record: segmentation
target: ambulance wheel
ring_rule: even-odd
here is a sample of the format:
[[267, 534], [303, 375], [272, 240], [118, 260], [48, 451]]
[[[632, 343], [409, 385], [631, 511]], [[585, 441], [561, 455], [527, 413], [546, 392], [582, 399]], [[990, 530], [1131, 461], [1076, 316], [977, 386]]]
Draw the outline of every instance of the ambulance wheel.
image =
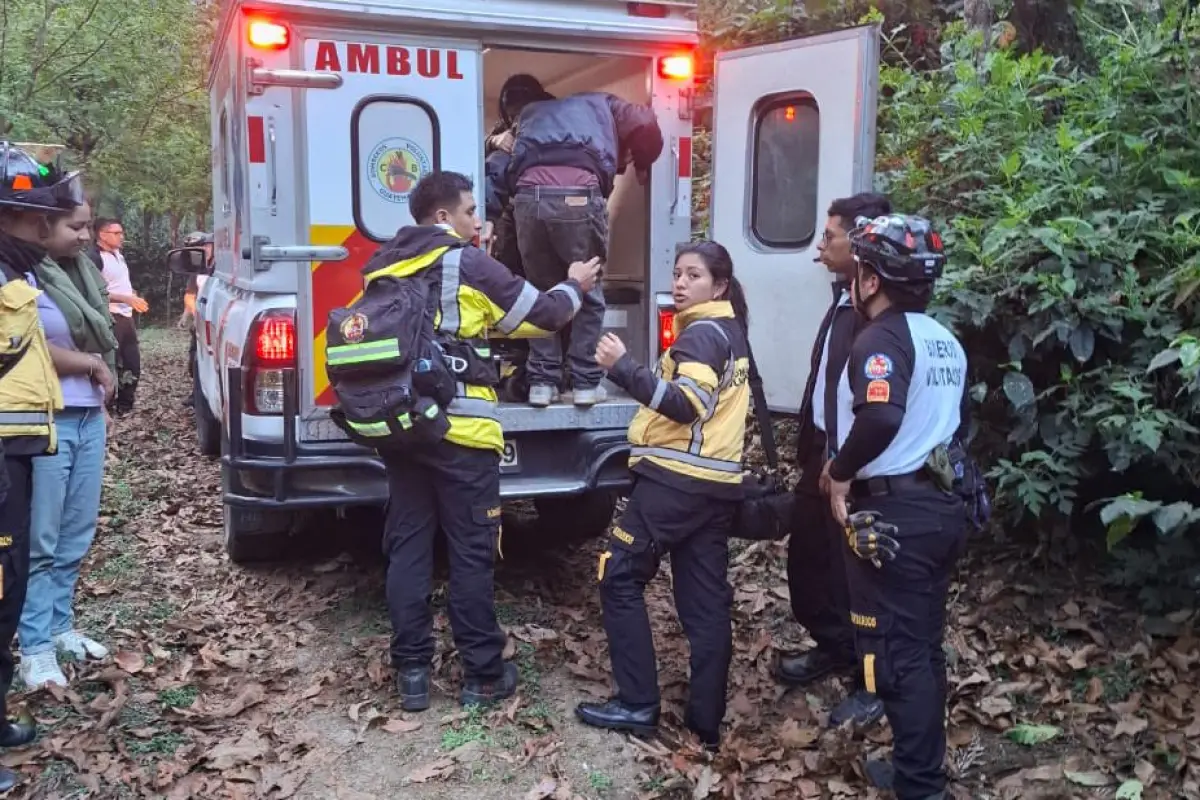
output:
[[549, 542], [575, 543], [593, 539], [606, 532], [612, 521], [617, 498], [615, 493], [607, 491], [592, 491], [577, 495], [535, 498], [534, 502], [538, 515], [539, 535]]
[[193, 377], [193, 399], [194, 417], [198, 447], [201, 454], [210, 457], [220, 456], [221, 442], [221, 428], [220, 421], [214, 417], [203, 394], [199, 380], [198, 366]]
[[290, 529], [292, 525], [292, 515], [285, 512], [265, 511], [224, 505], [224, 542], [226, 551], [231, 561], [241, 565], [282, 560], [287, 550]]

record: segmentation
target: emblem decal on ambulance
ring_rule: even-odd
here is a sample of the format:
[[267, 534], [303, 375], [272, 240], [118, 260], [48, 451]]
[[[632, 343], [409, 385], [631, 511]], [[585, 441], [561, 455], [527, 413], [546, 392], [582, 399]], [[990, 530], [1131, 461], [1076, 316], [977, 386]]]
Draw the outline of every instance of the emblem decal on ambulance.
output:
[[343, 339], [348, 343], [358, 343], [362, 341], [368, 326], [368, 318], [361, 313], [354, 313], [344, 319], [339, 329]]
[[399, 204], [407, 202], [408, 196], [419, 180], [431, 170], [431, 162], [424, 149], [410, 139], [402, 137], [389, 137], [378, 144], [371, 152], [366, 165], [368, 181], [374, 190], [386, 201]]

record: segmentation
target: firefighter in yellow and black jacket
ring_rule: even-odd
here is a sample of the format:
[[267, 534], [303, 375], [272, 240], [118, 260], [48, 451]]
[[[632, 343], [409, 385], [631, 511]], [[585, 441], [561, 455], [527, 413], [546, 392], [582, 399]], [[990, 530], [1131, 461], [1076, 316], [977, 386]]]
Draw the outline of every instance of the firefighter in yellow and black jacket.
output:
[[[55, 167], [38, 163], [28, 152], [0, 140], [0, 445], [5, 469], [0, 474], [0, 690], [0, 747], [15, 747], [31, 742], [36, 734], [34, 726], [8, 720], [6, 698], [14, 672], [12, 645], [26, 594], [30, 557], [29, 532], [33, 457], [56, 452], [55, 412], [63, 408], [62, 392], [38, 314], [36, 299], [40, 293], [26, 277], [47, 254], [40, 244], [49, 232], [49, 216], [80, 206], [84, 198], [77, 172], [63, 176]], [[17, 783], [14, 772], [0, 767], [0, 792], [8, 791]]]
[[575, 713], [585, 724], [646, 734], [656, 729], [660, 711], [655, 652], [644, 600], [645, 586], [656, 574], [661, 556], [669, 552], [678, 615], [690, 645], [690, 696], [685, 723], [707, 747], [715, 749], [719, 742], [732, 649], [731, 616], [732, 591], [727, 579], [729, 538], [742, 494], [742, 459], [746, 417], [749, 406], [747, 320], [744, 297], [727, 250], [715, 242], [701, 242], [682, 249], [674, 266], [675, 340], [654, 371], [633, 361], [615, 335], [606, 334], [597, 350], [597, 361], [608, 370], [609, 377], [643, 405], [629, 427], [630, 463], [636, 481], [621, 520], [611, 531], [598, 570], [604, 622], [617, 692], [607, 703], [581, 703]]
[[[495, 388], [463, 381], [457, 384], [455, 399], [445, 408], [450, 427], [443, 440], [430, 447], [381, 453], [390, 483], [384, 547], [388, 560], [386, 589], [393, 630], [391, 653], [403, 709], [417, 712], [429, 706], [430, 665], [434, 652], [431, 606], [434, 537], [439, 525], [446, 534], [450, 569], [448, 610], [454, 638], [465, 669], [461, 704], [485, 703], [513, 695], [519, 671], [501, 658], [506, 639], [497, 622], [494, 605], [493, 563], [500, 527], [499, 460], [504, 448]], [[384, 276], [405, 277], [426, 270], [439, 270], [439, 300], [434, 319], [434, 331], [442, 340], [479, 341], [490, 334], [521, 338], [549, 336], [569, 323], [599, 274], [599, 260], [571, 265], [568, 279], [543, 293], [471, 244], [480, 227], [471, 179], [454, 172], [434, 172], [422, 179], [409, 195], [409, 208], [418, 225], [404, 227], [374, 255], [362, 271], [367, 281]]]

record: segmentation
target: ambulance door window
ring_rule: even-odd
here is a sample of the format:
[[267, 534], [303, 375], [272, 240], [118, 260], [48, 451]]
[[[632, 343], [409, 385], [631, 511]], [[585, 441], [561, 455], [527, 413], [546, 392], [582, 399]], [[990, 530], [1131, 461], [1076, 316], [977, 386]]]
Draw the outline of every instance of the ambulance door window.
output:
[[416, 223], [409, 210], [408, 201], [412, 190], [421, 178], [440, 167], [441, 162], [439, 121], [435, 112], [427, 103], [412, 97], [374, 95], [363, 99], [351, 114], [351, 146], [353, 211], [355, 225], [363, 235], [377, 242], [386, 242], [401, 227]]
[[767, 97], [758, 103], [754, 113], [753, 160], [750, 227], [756, 239], [767, 248], [791, 249], [802, 248], [810, 244], [816, 232], [819, 147], [819, 110], [812, 95], [792, 93]]

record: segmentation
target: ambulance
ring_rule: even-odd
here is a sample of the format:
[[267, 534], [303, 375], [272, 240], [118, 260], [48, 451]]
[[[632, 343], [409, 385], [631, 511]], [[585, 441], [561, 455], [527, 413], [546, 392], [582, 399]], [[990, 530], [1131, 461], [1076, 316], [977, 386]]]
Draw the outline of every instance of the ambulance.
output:
[[[414, 184], [434, 169], [470, 175], [483, 213], [484, 138], [498, 117], [498, 90], [513, 73], [532, 73], [555, 96], [600, 90], [655, 108], [666, 145], [645, 186], [628, 170], [611, 194], [605, 328], [618, 334], [641, 362], [651, 364], [672, 341], [671, 275], [676, 248], [692, 238], [693, 131], [703, 104], [696, 95], [697, 8], [694, 0], [255, 0], [232, 0], [222, 6], [210, 77], [215, 262], [196, 302], [195, 426], [201, 451], [222, 460], [225, 547], [235, 563], [285, 556], [288, 536], [311, 513], [384, 505], [389, 493], [379, 457], [349, 442], [328, 416], [335, 399], [324, 368], [324, 330], [329, 310], [351, 303], [364, 287], [360, 269], [379, 245], [412, 220], [407, 201]], [[773, 411], [796, 413], [807, 377], [810, 349], [831, 296], [830, 277], [814, 260], [827, 207], [834, 198], [871, 188], [879, 30], [865, 26], [800, 40], [716, 54], [712, 87], [712, 218], [707, 235], [730, 248], [751, 309], [751, 337]], [[512, 402], [499, 409], [507, 442], [501, 466], [504, 500], [531, 500], [547, 529], [573, 536], [597, 534], [608, 524], [617, 498], [628, 486], [626, 429], [638, 405], [610, 383], [607, 401], [585, 410], [566, 403], [540, 409]], [[199, 250], [171, 254], [184, 271], [207, 270]]]

